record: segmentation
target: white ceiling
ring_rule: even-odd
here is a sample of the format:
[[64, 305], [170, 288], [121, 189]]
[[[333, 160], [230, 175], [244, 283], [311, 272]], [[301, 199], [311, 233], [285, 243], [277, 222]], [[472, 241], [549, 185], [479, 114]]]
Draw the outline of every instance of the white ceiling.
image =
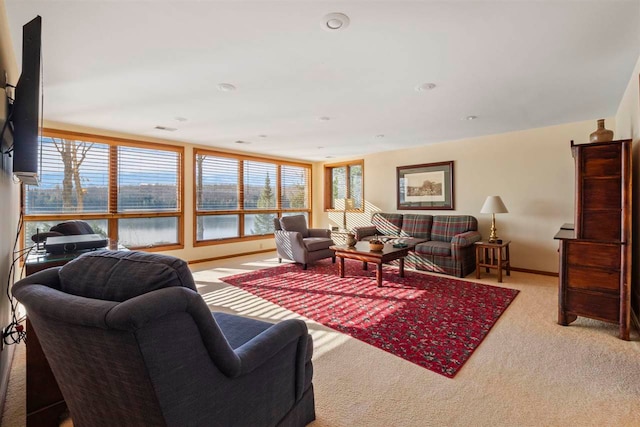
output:
[[[640, 1], [583, 1], [555, 0], [545, 1], [257, 1], [51, 1], [5, 0], [17, 61], [21, 64], [21, 26], [37, 15], [42, 15], [44, 118], [51, 121], [224, 148], [315, 161], [352, 156], [431, 143], [599, 118], [614, 115], [640, 53]], [[341, 11], [352, 19], [345, 31], [329, 32], [320, 28], [323, 15]], [[419, 92], [414, 87], [429, 82], [437, 84], [434, 90]], [[219, 82], [236, 85], [235, 92], [218, 91]], [[175, 132], [155, 130], [155, 126], [178, 128]]]

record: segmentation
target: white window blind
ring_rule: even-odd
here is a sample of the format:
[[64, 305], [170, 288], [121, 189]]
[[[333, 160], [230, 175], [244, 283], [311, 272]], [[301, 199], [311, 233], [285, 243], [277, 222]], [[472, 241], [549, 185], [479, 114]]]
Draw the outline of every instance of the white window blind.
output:
[[134, 147], [120, 146], [118, 150], [118, 174], [117, 178], [118, 186], [118, 212], [144, 211], [167, 212], [174, 212], [179, 210], [178, 190], [180, 166], [180, 156], [178, 152]]
[[25, 214], [99, 213], [108, 211], [109, 173], [109, 146], [104, 144], [59, 138], [43, 137], [40, 141], [41, 156], [40, 171], [41, 182], [39, 186], [26, 186], [25, 199]]
[[272, 210], [277, 208], [277, 204], [278, 193], [276, 185], [276, 176], [277, 164], [252, 161], [244, 161], [244, 183], [243, 187], [244, 193], [244, 209]]
[[210, 155], [196, 154], [196, 211], [226, 211], [239, 209], [239, 160], [232, 158]]
[[282, 202], [281, 200], [282, 209], [305, 209], [309, 207], [309, 169], [302, 167], [283, 165], [281, 168], [281, 191]]

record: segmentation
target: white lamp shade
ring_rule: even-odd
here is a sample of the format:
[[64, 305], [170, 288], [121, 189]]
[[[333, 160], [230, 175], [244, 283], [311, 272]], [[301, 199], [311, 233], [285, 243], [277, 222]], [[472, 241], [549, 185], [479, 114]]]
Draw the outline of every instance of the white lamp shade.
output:
[[507, 209], [500, 197], [501, 196], [488, 196], [483, 205], [481, 209], [480, 213], [508, 213]]

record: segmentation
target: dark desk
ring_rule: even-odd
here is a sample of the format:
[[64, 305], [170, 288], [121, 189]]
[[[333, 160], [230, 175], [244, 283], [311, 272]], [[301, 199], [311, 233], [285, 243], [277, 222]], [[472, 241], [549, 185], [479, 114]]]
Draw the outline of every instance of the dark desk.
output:
[[[27, 339], [26, 344], [26, 427], [45, 427], [52, 426], [59, 427], [60, 421], [68, 416], [67, 406], [36, 335], [27, 317], [26, 326]], [[25, 274], [28, 276], [44, 269], [63, 265], [91, 250], [85, 250], [76, 252], [59, 254], [49, 254], [43, 251], [33, 252], [28, 255], [25, 261]], [[126, 250], [126, 248], [113, 245], [104, 249], [113, 249]]]

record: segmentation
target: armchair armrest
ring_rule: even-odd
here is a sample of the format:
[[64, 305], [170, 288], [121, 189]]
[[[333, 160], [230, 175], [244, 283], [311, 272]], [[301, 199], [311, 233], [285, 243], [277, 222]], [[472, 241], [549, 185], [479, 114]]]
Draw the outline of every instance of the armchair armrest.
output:
[[[290, 319], [275, 324], [235, 350], [236, 355], [240, 358], [240, 369], [236, 376], [246, 375], [280, 352], [288, 345], [293, 342], [297, 342], [295, 357], [296, 381], [296, 401], [302, 396], [304, 384], [307, 346], [307, 340], [311, 339], [308, 334], [306, 323], [300, 320]], [[286, 363], [290, 363], [290, 359], [287, 357], [282, 358]]]
[[468, 231], [454, 236], [451, 242], [453, 246], [464, 247], [470, 246], [476, 242], [481, 240], [481, 236], [480, 232], [476, 231]]
[[274, 233], [278, 252], [282, 254], [286, 258], [293, 261], [301, 263], [306, 263], [305, 254], [307, 250], [303, 240], [302, 234], [298, 232], [292, 231], [276, 230]]
[[355, 234], [356, 240], [359, 241], [368, 236], [372, 236], [376, 234], [383, 234], [378, 232], [376, 226], [362, 226], [360, 227], [355, 227], [354, 226], [353, 231]]
[[330, 230], [326, 229], [322, 229], [310, 228], [309, 230], [308, 228], [309, 236], [310, 237], [319, 237], [328, 238], [332, 235], [331, 234]]

